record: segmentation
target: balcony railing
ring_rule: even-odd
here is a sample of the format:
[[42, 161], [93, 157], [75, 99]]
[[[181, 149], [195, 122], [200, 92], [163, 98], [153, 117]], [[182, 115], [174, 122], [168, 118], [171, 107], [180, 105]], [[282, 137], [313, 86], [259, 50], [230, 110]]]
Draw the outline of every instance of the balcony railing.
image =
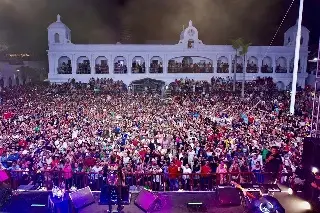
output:
[[133, 74], [146, 73], [146, 68], [144, 67], [133, 67], [132, 66], [131, 71]]
[[[196, 191], [210, 190], [214, 187], [220, 185], [229, 184], [231, 180], [242, 184], [245, 183], [260, 184], [265, 183], [276, 176], [272, 173], [267, 173], [263, 172], [259, 173], [250, 172], [236, 173], [217, 173], [205, 174], [195, 173], [189, 174], [149, 173], [142, 173], [137, 172], [133, 173], [125, 173], [124, 183], [132, 188], [141, 188], [146, 187], [156, 191], [173, 191], [181, 189], [185, 190]], [[66, 173], [60, 170], [51, 170], [47, 171], [36, 172], [16, 171], [7, 171], [10, 178], [9, 181], [13, 189], [17, 189], [21, 185], [36, 185], [36, 187], [46, 187], [49, 191], [54, 185], [59, 186], [63, 183], [65, 183], [67, 189], [73, 186], [77, 188], [82, 188], [88, 186], [93, 190], [99, 190], [106, 183], [106, 178], [101, 171], [101, 173], [89, 173], [85, 172], [75, 173]], [[282, 184], [286, 185], [290, 185], [290, 182], [292, 175], [291, 173], [284, 173], [278, 176], [278, 177]]]
[[277, 66], [275, 72], [278, 73], [287, 73], [287, 68], [285, 67]]
[[261, 73], [273, 73], [273, 68], [268, 66], [262, 66], [261, 69]]
[[163, 67], [149, 67], [149, 73], [163, 73]]

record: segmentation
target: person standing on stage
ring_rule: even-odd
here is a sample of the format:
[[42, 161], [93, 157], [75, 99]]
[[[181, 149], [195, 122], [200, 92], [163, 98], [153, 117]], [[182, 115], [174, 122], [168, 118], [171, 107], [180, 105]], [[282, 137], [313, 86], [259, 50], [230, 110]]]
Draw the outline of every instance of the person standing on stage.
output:
[[124, 174], [123, 174], [121, 165], [117, 163], [116, 157], [115, 156], [111, 156], [110, 163], [107, 169], [106, 174], [106, 184], [108, 189], [107, 190], [109, 198], [109, 212], [111, 213], [112, 211], [112, 204], [115, 203], [119, 206], [118, 207], [117, 209], [119, 213], [123, 208], [122, 203], [122, 198], [121, 193], [122, 187], [124, 184]]
[[272, 151], [268, 153], [266, 157], [265, 171], [270, 174], [266, 174], [266, 179], [265, 179], [267, 183], [274, 183], [278, 178], [282, 170], [282, 168], [283, 164], [282, 159], [279, 153], [279, 149], [277, 146], [273, 146], [271, 150]]

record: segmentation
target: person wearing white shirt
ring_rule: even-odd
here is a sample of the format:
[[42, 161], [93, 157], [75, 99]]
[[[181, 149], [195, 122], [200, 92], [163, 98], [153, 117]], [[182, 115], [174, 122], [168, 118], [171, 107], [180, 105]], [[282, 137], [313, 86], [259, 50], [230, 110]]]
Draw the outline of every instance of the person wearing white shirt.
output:
[[158, 174], [160, 174], [164, 171], [159, 167], [161, 166], [157, 165], [152, 167], [153, 177], [153, 190], [158, 191], [160, 190], [161, 182], [161, 175]]
[[251, 163], [250, 167], [252, 171], [254, 169], [257, 162], [259, 161], [260, 165], [263, 165], [262, 156], [255, 153], [254, 152], [252, 159], [251, 158]]
[[188, 175], [192, 173], [192, 171], [189, 165], [189, 164], [184, 165], [186, 166], [180, 166], [182, 167], [182, 171], [183, 175], [182, 174], [183, 182], [183, 188], [186, 190], [190, 190], [190, 175]]
[[189, 150], [188, 153], [188, 164], [191, 164], [193, 161], [194, 157], [196, 154], [197, 153], [193, 150]]

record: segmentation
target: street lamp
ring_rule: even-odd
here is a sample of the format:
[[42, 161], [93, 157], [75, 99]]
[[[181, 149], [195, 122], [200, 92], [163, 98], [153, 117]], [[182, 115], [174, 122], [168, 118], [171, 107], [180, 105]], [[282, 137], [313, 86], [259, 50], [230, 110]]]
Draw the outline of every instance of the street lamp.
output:
[[295, 101], [296, 89], [298, 70], [300, 53], [300, 49], [301, 43], [300, 45], [301, 35], [301, 28], [302, 22], [303, 6], [304, 0], [300, 0], [299, 13], [297, 24], [297, 33], [295, 47], [294, 67], [293, 69], [292, 88], [291, 100], [290, 105], [290, 114], [293, 115], [294, 113]]

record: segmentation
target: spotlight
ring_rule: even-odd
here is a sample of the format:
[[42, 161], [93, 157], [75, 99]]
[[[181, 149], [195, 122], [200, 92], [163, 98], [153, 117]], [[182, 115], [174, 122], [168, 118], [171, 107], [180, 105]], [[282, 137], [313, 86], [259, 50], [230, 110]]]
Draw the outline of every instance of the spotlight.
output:
[[291, 195], [293, 194], [293, 191], [290, 187], [288, 190], [288, 194]]
[[264, 213], [268, 213], [272, 212], [273, 208], [274, 208], [272, 204], [269, 202], [264, 202], [262, 203], [261, 203], [259, 207], [260, 211]]
[[315, 173], [313, 174], [318, 173], [319, 169], [318, 171], [318, 168], [314, 167], [312, 167], [312, 173]]
[[306, 210], [311, 210], [311, 206], [309, 202], [305, 201], [304, 200], [301, 204], [301, 207]]

